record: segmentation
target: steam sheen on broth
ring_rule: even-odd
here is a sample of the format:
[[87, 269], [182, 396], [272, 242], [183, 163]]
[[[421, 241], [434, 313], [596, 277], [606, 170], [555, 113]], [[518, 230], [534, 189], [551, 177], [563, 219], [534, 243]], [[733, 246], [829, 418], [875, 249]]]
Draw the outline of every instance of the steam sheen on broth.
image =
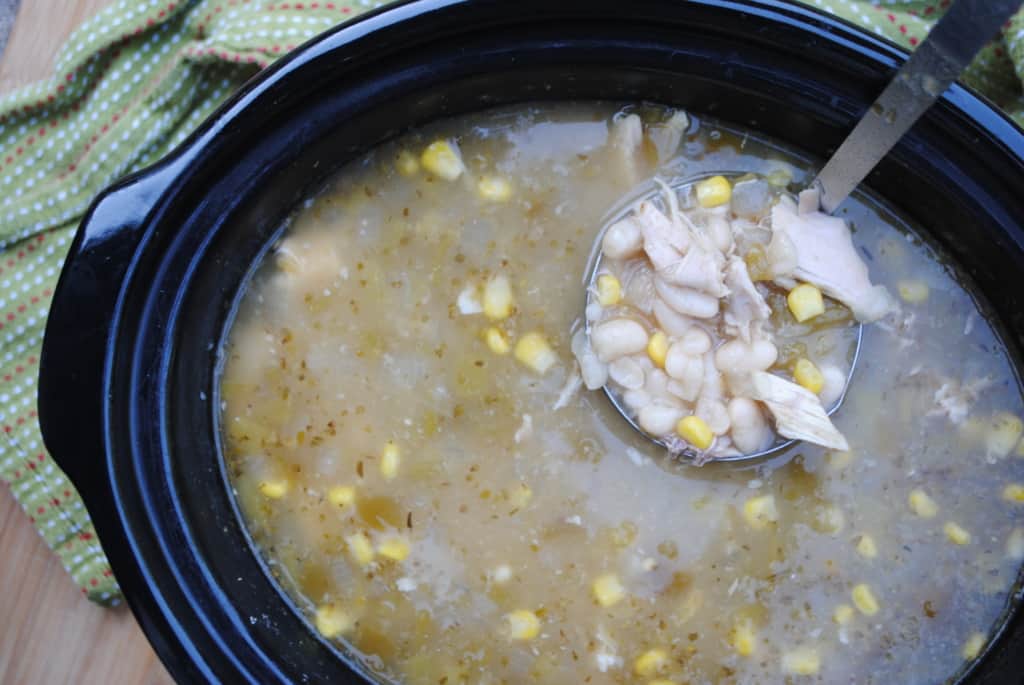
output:
[[[613, 122], [624, 113], [612, 104], [569, 103], [505, 109], [449, 120], [401, 137], [344, 168], [324, 191], [299, 209], [244, 293], [226, 348], [220, 399], [228, 472], [246, 522], [269, 567], [315, 628], [384, 678], [406, 683], [773, 683], [786, 682], [931, 683], [947, 679], [980, 654], [1005, 609], [1024, 555], [1024, 453], [1021, 391], [1008, 353], [959, 275], [901, 219], [863, 196], [843, 211], [874, 280], [899, 296], [900, 311], [867, 328], [854, 382], [834, 422], [851, 446], [844, 453], [804, 444], [752, 469], [712, 463], [700, 468], [676, 463], [626, 425], [601, 394], [575, 388], [570, 329], [583, 312], [585, 267], [603, 217], [632, 187], [657, 173], [666, 179], [714, 170], [757, 173], [800, 189], [808, 180], [807, 160], [750, 132], [691, 118], [679, 144], [666, 150], [661, 130], [674, 114], [660, 107], [630, 107], [645, 121], [640, 157], [625, 165]], [[827, 355], [812, 346], [780, 352], [780, 360]]]

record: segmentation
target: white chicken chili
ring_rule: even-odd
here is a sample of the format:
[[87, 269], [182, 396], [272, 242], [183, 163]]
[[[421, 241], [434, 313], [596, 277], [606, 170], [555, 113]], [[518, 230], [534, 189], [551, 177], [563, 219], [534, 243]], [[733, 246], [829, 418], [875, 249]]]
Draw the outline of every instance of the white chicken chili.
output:
[[[787, 237], [816, 219], [785, 198], [808, 184], [810, 163], [794, 151], [744, 131], [661, 107], [566, 103], [507, 108], [451, 119], [403, 135], [345, 166], [324, 190], [296, 211], [243, 294], [224, 352], [220, 394], [226, 465], [245, 522], [273, 574], [315, 630], [386, 681], [423, 685], [786, 683], [928, 684], [945, 681], [982, 654], [1004, 615], [1024, 557], [1024, 407], [1013, 361], [969, 283], [903, 220], [865, 196], [854, 197], [838, 217], [870, 279], [865, 300], [850, 298], [802, 268], [801, 236], [791, 237], [798, 265], [781, 272], [773, 239], [785, 221]], [[829, 368], [845, 371], [851, 334], [883, 291], [891, 311], [866, 326], [854, 381], [832, 423], [849, 449], [801, 443], [752, 469], [711, 461], [700, 468], [665, 457], [665, 450], [632, 429], [584, 379], [602, 368], [626, 391], [647, 390], [651, 377], [702, 384], [692, 408], [717, 380], [730, 429], [715, 433], [714, 414], [702, 418], [714, 441], [758, 445], [776, 425], [761, 399], [734, 391], [727, 374], [779, 380], [828, 405]], [[671, 311], [686, 327], [635, 304], [637, 272], [653, 263], [635, 248], [635, 235], [600, 234], [606, 216], [624, 218], [640, 206], [620, 203], [659, 179], [706, 177], [711, 170], [725, 170], [730, 203], [702, 208], [696, 195], [678, 198], [679, 208], [700, 230], [715, 220], [724, 289], [713, 318]], [[588, 298], [600, 304], [589, 358], [580, 337], [592, 246], [598, 241], [610, 248]], [[651, 419], [698, 445], [703, 429], [696, 411]], [[649, 192], [650, 208], [672, 222], [667, 198]], [[750, 310], [729, 298], [746, 291]]]

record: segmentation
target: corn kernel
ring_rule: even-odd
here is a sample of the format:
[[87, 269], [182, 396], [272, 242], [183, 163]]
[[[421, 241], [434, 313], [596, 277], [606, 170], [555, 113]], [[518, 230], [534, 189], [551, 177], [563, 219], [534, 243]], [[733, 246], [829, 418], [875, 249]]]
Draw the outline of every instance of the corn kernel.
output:
[[425, 168], [432, 173], [448, 181], [453, 181], [460, 177], [466, 169], [457, 146], [448, 141], [439, 140], [432, 143], [423, 151], [420, 161]]
[[351, 486], [336, 486], [329, 489], [327, 496], [330, 503], [339, 507], [347, 507], [354, 503], [356, 496], [355, 488]]
[[943, 529], [946, 536], [949, 541], [957, 545], [966, 545], [970, 543], [971, 539], [970, 533], [962, 527], [956, 523], [951, 521], [946, 523]]
[[477, 188], [478, 194], [482, 199], [493, 202], [506, 202], [512, 197], [512, 187], [509, 181], [503, 178], [490, 176], [485, 176], [480, 179], [477, 184]]
[[831, 468], [838, 470], [844, 469], [852, 460], [852, 454], [848, 451], [840, 451], [830, 451], [826, 456], [826, 460]]
[[365, 533], [359, 532], [346, 537], [345, 540], [349, 550], [354, 559], [361, 565], [366, 565], [372, 562], [374, 558], [374, 552], [373, 547], [368, 537]]
[[915, 514], [923, 518], [932, 518], [936, 516], [938, 512], [938, 506], [934, 501], [927, 493], [920, 489], [914, 489], [909, 493], [908, 502], [911, 509]]
[[927, 300], [929, 296], [929, 288], [926, 282], [918, 280], [900, 280], [897, 285], [897, 289], [900, 297], [906, 302], [912, 304], [919, 304]]
[[738, 621], [735, 625], [731, 634], [731, 643], [737, 653], [741, 656], [750, 656], [755, 652], [757, 644], [756, 641], [757, 637], [753, 622], [749, 618]]
[[1014, 449], [1024, 432], [1024, 422], [1016, 415], [1006, 412], [1000, 412], [993, 417], [991, 425], [985, 438], [985, 443], [988, 455], [1001, 458], [1006, 456]]
[[664, 368], [666, 358], [669, 345], [667, 336], [663, 331], [657, 330], [649, 339], [647, 347], [648, 356], [657, 367]]
[[1003, 499], [1009, 502], [1019, 504], [1024, 502], [1024, 485], [1014, 483], [1010, 483], [1004, 489], [1002, 495]]
[[599, 303], [603, 306], [608, 307], [618, 304], [622, 298], [622, 293], [621, 284], [618, 278], [611, 274], [603, 274], [598, 277], [596, 282], [597, 298]]
[[532, 498], [532, 490], [526, 483], [521, 483], [507, 492], [507, 499], [511, 505], [517, 509], [520, 509], [528, 505]]
[[803, 283], [793, 288], [787, 295], [787, 303], [790, 310], [796, 320], [801, 323], [824, 313], [825, 309], [821, 291], [814, 285]]
[[546, 373], [557, 361], [557, 356], [543, 335], [538, 332], [529, 332], [517, 341], [514, 351], [515, 358], [521, 363], [539, 374]]
[[725, 177], [718, 175], [698, 182], [695, 187], [696, 193], [696, 198], [699, 205], [704, 208], [711, 208], [726, 204], [730, 201], [732, 192], [732, 187], [729, 181]]
[[636, 658], [633, 665], [635, 673], [642, 677], [649, 677], [658, 674], [668, 666], [669, 660], [669, 656], [667, 651], [661, 648], [654, 648], [645, 652]]
[[986, 635], [979, 632], [975, 632], [970, 635], [966, 641], [962, 649], [962, 655], [965, 660], [973, 660], [979, 655], [986, 642]]
[[698, 449], [703, 450], [708, 449], [711, 445], [714, 439], [714, 435], [707, 423], [702, 419], [694, 414], [683, 418], [677, 423], [676, 432], [685, 440]]
[[870, 587], [866, 584], [861, 583], [855, 586], [852, 591], [851, 596], [855, 607], [862, 613], [868, 616], [874, 616], [879, 610], [879, 604]]
[[743, 513], [744, 518], [750, 527], [756, 530], [762, 530], [768, 527], [772, 523], [777, 522], [779, 518], [774, 496], [769, 494], [753, 497], [744, 502]]
[[1020, 560], [1024, 559], [1024, 528], [1016, 528], [1008, 535], [1005, 545], [1005, 553], [1008, 558], [1014, 560]]
[[390, 480], [395, 478], [398, 474], [400, 459], [400, 451], [397, 445], [393, 441], [388, 441], [385, 446], [381, 454], [380, 471], [384, 478]]
[[355, 622], [350, 614], [333, 603], [323, 605], [317, 608], [315, 612], [315, 626], [320, 633], [325, 637], [330, 639], [338, 636], [348, 631], [353, 627]]
[[504, 355], [508, 354], [511, 348], [509, 343], [502, 331], [495, 327], [490, 327], [485, 331], [484, 336], [486, 344], [493, 353], [500, 355]]
[[493, 277], [486, 283], [483, 293], [483, 309], [486, 316], [493, 320], [502, 320], [513, 314], [514, 302], [510, 281], [506, 276], [500, 274]]
[[380, 555], [394, 561], [402, 561], [406, 559], [410, 552], [410, 546], [407, 540], [399, 536], [388, 536], [379, 543], [377, 551]]
[[809, 647], [801, 646], [783, 654], [782, 659], [782, 667], [785, 672], [796, 675], [813, 675], [817, 674], [820, 668], [820, 658], [816, 649]]
[[272, 499], [279, 499], [285, 495], [289, 488], [289, 483], [285, 480], [270, 480], [260, 482], [258, 487], [260, 492], [266, 497]]
[[873, 559], [877, 557], [878, 553], [877, 547], [873, 537], [867, 534], [865, 534], [860, 537], [856, 547], [857, 552], [862, 556], [869, 559]]
[[835, 608], [832, 618], [834, 622], [840, 625], [844, 625], [854, 618], [854, 609], [850, 606], [846, 604], [841, 604]]
[[541, 624], [540, 620], [534, 612], [527, 610], [517, 610], [505, 615], [506, 623], [509, 637], [514, 640], [529, 640], [535, 638], [539, 633]]
[[402, 150], [398, 155], [395, 162], [396, 169], [402, 176], [409, 177], [413, 176], [419, 171], [420, 165], [415, 156], [406, 150]]
[[593, 594], [598, 603], [603, 607], [609, 607], [617, 603], [625, 597], [625, 590], [617, 576], [609, 573], [599, 577], [593, 582], [592, 589]]
[[824, 377], [816, 365], [806, 358], [800, 358], [795, 363], [793, 372], [795, 381], [800, 385], [815, 394], [820, 393], [824, 385]]

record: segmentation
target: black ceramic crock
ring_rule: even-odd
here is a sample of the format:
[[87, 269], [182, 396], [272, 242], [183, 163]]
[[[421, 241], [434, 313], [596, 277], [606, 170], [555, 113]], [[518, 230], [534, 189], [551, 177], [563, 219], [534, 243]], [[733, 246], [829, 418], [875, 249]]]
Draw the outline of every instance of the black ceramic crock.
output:
[[[94, 203], [71, 248], [49, 316], [41, 367], [40, 414], [47, 447], [81, 492], [130, 606], [171, 673], [182, 682], [362, 682], [359, 667], [314, 634], [269, 576], [253, 550], [230, 495], [219, 455], [216, 375], [218, 351], [241, 287], [287, 214], [343, 163], [401, 132], [437, 118], [512, 102], [558, 99], [646, 100], [675, 105], [756, 129], [825, 159], [907, 55], [887, 42], [801, 6], [779, 1], [529, 0], [494, 2], [423, 0], [379, 11], [315, 40], [253, 80], [162, 164], [117, 184]], [[953, 87], [866, 181], [877, 195], [930, 231], [986, 294], [1016, 352], [1024, 339], [1024, 134], [964, 87]], [[962, 680], [978, 683], [1017, 683], [1024, 667], [1024, 623], [1012, 612], [997, 640]]]

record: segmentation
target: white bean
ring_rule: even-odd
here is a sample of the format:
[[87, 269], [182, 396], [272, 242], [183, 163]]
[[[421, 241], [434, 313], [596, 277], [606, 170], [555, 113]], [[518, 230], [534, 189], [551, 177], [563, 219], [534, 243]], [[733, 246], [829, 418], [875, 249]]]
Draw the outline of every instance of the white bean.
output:
[[828, 410], [838, 401], [844, 391], [847, 380], [847, 374], [843, 372], [840, 368], [831, 364], [820, 366], [820, 368], [824, 381], [822, 389], [819, 394], [823, 406]]
[[733, 246], [733, 235], [731, 226], [729, 220], [725, 217], [721, 215], [713, 215], [708, 219], [707, 231], [715, 247], [723, 253], [728, 253]]
[[677, 286], [667, 283], [660, 278], [655, 278], [654, 282], [656, 291], [660, 298], [674, 310], [679, 313], [697, 318], [711, 318], [717, 315], [719, 310], [719, 299], [713, 296], [687, 288]]
[[669, 336], [676, 337], [682, 337], [694, 324], [692, 320], [678, 313], [672, 309], [663, 301], [659, 298], [655, 298], [652, 308], [655, 317], [661, 329], [665, 331]]
[[655, 436], [663, 436], [672, 432], [683, 415], [682, 411], [678, 407], [659, 401], [654, 401], [639, 410], [637, 417], [637, 422], [642, 429]]
[[716, 366], [713, 353], [709, 351], [703, 355], [704, 365], [704, 375], [702, 393], [706, 396], [720, 399], [723, 395], [723, 384], [722, 375]]
[[649, 394], [642, 390], [629, 390], [622, 395], [622, 399], [626, 406], [634, 411], [638, 411], [649, 404], [652, 399]]
[[766, 448], [772, 443], [773, 433], [762, 411], [756, 402], [748, 398], [738, 397], [731, 399], [727, 407], [731, 423], [731, 437], [737, 448], [744, 454], [751, 454]]
[[600, 360], [606, 362], [612, 361], [620, 357], [636, 353], [645, 350], [648, 340], [648, 334], [638, 322], [628, 319], [614, 319], [594, 326], [591, 336], [591, 343]]
[[766, 339], [757, 339], [751, 345], [751, 355], [750, 360], [751, 370], [764, 371], [771, 367], [778, 358], [778, 350], [774, 343]]
[[636, 390], [644, 387], [645, 381], [645, 376], [644, 371], [640, 364], [635, 360], [629, 357], [622, 357], [610, 363], [608, 367], [608, 376], [614, 381], [623, 387], [630, 390]]
[[731, 424], [730, 417], [725, 403], [719, 399], [706, 396], [701, 396], [698, 400], [695, 407], [694, 413], [706, 422], [713, 433], [717, 435], [724, 435], [729, 431]]
[[710, 350], [712, 342], [710, 336], [702, 328], [694, 327], [682, 336], [679, 343], [685, 353], [692, 356], [701, 356]]
[[642, 235], [634, 216], [629, 216], [611, 225], [604, 234], [602, 241], [602, 250], [605, 255], [614, 259], [623, 259], [639, 254], [642, 248]]
[[669, 382], [669, 378], [665, 372], [660, 369], [655, 368], [646, 372], [646, 377], [644, 390], [651, 395], [656, 397], [665, 395], [668, 391], [667, 387]]
[[607, 366], [597, 358], [591, 346], [590, 341], [585, 331], [581, 327], [573, 336], [571, 343], [571, 349], [580, 367], [580, 373], [584, 383], [590, 391], [601, 387], [607, 382], [608, 373]]
[[694, 401], [701, 392], [704, 376], [704, 363], [702, 357], [685, 354], [681, 343], [674, 343], [669, 349], [666, 355], [665, 370], [669, 376], [678, 381], [681, 387], [678, 396], [687, 401]]
[[734, 339], [722, 344], [715, 352], [715, 364], [720, 371], [731, 374], [741, 374], [749, 372], [767, 370], [777, 359], [778, 352], [776, 346], [768, 340], [763, 339], [757, 340], [749, 344], [738, 339]]

